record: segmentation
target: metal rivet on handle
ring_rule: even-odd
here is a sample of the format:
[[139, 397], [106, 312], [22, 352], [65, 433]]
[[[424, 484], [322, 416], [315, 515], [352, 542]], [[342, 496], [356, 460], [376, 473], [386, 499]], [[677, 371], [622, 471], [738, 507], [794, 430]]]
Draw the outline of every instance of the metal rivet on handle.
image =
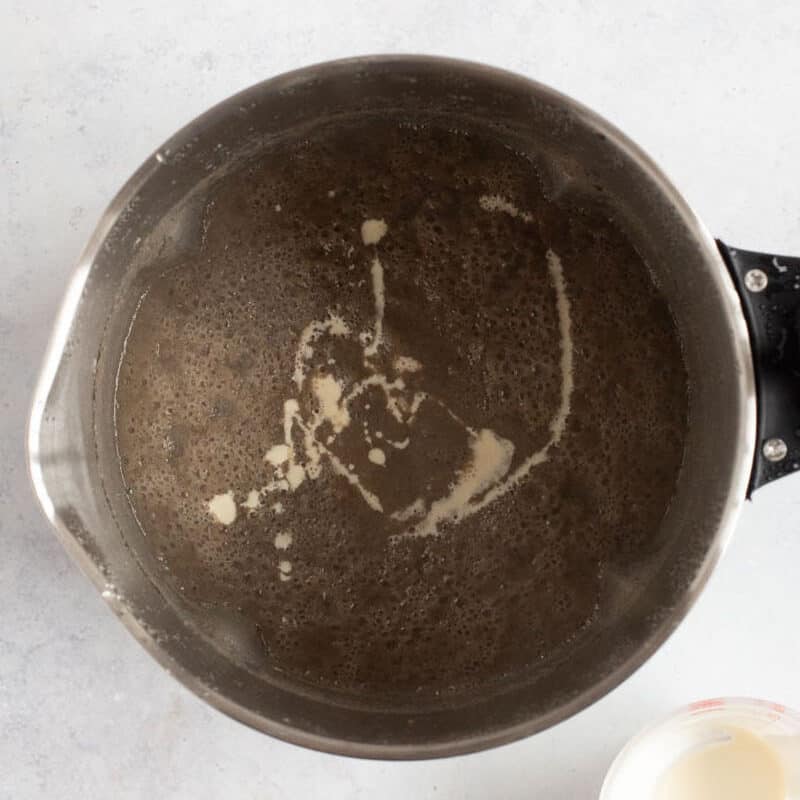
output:
[[746, 288], [750, 291], [755, 293], [763, 291], [766, 287], [768, 283], [768, 278], [765, 272], [760, 269], [751, 269], [744, 275], [744, 281]]
[[780, 438], [771, 438], [764, 442], [762, 449], [762, 453], [766, 459], [772, 462], [777, 462], [782, 460], [787, 456], [788, 448], [784, 440]]

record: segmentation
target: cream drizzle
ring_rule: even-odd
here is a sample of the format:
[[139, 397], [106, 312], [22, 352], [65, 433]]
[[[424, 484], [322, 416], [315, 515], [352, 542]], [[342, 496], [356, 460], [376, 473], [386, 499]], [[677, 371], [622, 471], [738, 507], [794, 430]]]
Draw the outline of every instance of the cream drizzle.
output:
[[532, 213], [520, 211], [512, 202], [499, 195], [482, 195], [479, 199], [479, 203], [482, 209], [488, 212], [500, 212], [505, 213], [515, 218], [519, 218], [528, 224], [533, 221]]
[[215, 495], [207, 504], [207, 508], [210, 514], [221, 524], [227, 526], [231, 524], [235, 521], [237, 514], [237, 509], [234, 497], [234, 492], [230, 490], [227, 492]]
[[376, 256], [373, 260], [371, 268], [372, 288], [374, 297], [375, 315], [374, 330], [371, 341], [364, 349], [364, 356], [365, 362], [376, 355], [383, 342], [383, 323], [385, 308], [385, 294], [384, 271], [380, 259]]
[[[344, 318], [330, 312], [325, 320], [312, 320], [300, 334], [295, 355], [293, 381], [299, 392], [305, 387], [316, 342], [325, 334], [360, 341], [367, 376], [348, 387], [330, 373], [316, 374], [311, 377], [311, 396], [317, 406], [310, 415], [303, 414], [298, 399], [290, 398], [284, 402], [283, 443], [269, 447], [264, 460], [274, 468], [273, 478], [259, 490], [251, 490], [242, 506], [254, 511], [265, 493], [294, 491], [306, 480], [320, 477], [324, 458], [334, 473], [346, 479], [375, 513], [384, 513], [381, 499], [364, 485], [352, 464], [346, 464], [330, 449], [339, 434], [351, 424], [351, 403], [371, 387], [381, 390], [387, 411], [397, 422], [410, 428], [415, 422], [421, 406], [428, 400], [437, 404], [467, 433], [470, 455], [466, 464], [458, 471], [445, 496], [428, 502], [421, 497], [389, 516], [400, 523], [416, 520], [412, 527], [391, 537], [393, 541], [408, 537], [423, 537], [440, 533], [441, 524], [463, 520], [506, 494], [528, 475], [531, 469], [547, 460], [550, 450], [562, 440], [571, 406], [571, 396], [574, 386], [570, 306], [561, 260], [551, 248], [546, 253], [547, 266], [556, 301], [559, 328], [561, 385], [559, 409], [549, 423], [550, 437], [544, 446], [524, 459], [509, 473], [515, 454], [515, 445], [488, 428], [474, 430], [441, 400], [421, 390], [409, 391], [402, 375], [420, 372], [424, 365], [410, 355], [395, 356], [391, 363], [396, 377], [390, 378], [373, 367], [373, 359], [384, 346], [386, 288], [384, 267], [376, 251], [370, 263], [374, 309], [373, 329], [354, 334]], [[504, 213], [530, 224], [534, 218], [500, 195], [481, 195], [479, 205], [489, 213]], [[384, 220], [366, 220], [360, 228], [363, 244], [376, 247], [389, 230]], [[384, 449], [374, 447], [365, 422], [366, 444], [370, 446], [368, 460], [383, 467], [387, 461]], [[393, 441], [376, 432], [383, 445], [399, 450], [409, 447], [411, 436]], [[211, 501], [221, 508], [226, 502], [220, 494]], [[323, 425], [328, 429], [324, 444], [318, 432]], [[288, 579], [288, 572], [281, 571], [281, 579]], [[277, 514], [279, 504], [272, 505]]]
[[[551, 449], [558, 444], [563, 435], [571, 408], [571, 395], [574, 388], [574, 349], [571, 332], [570, 306], [561, 260], [552, 249], [548, 249], [546, 256], [549, 274], [556, 296], [560, 338], [560, 357], [561, 387], [559, 408], [550, 423], [551, 436], [545, 445], [525, 459], [512, 473], [486, 490], [491, 483], [481, 482], [477, 477], [475, 441], [471, 442], [473, 457], [471, 462], [460, 475], [447, 497], [433, 502], [424, 519], [408, 531], [393, 536], [392, 540], [410, 537], [423, 537], [439, 533], [439, 524], [445, 520], [460, 521], [484, 508], [512, 490], [528, 475], [533, 468], [545, 462]], [[481, 207], [486, 210], [504, 212], [528, 222], [532, 221], [531, 215], [521, 213], [509, 202], [498, 196], [489, 198], [481, 197]], [[419, 509], [418, 500], [394, 515], [396, 519], [406, 520], [415, 516], [415, 509]], [[485, 490], [483, 497], [472, 499]]]

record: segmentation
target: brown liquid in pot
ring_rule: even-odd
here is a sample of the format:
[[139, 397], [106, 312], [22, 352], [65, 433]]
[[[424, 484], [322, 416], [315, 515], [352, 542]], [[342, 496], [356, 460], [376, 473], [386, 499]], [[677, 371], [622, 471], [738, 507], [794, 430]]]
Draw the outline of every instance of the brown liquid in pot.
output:
[[[154, 276], [137, 312], [123, 357], [117, 394], [117, 434], [123, 474], [145, 537], [169, 582], [199, 609], [226, 609], [255, 633], [265, 666], [311, 684], [384, 697], [464, 690], [491, 680], [508, 680], [559, 654], [599, 618], [609, 569], [647, 554], [672, 496], [681, 461], [687, 414], [686, 376], [675, 326], [639, 255], [614, 225], [586, 205], [546, 197], [530, 161], [486, 137], [387, 123], [322, 130], [303, 143], [277, 145], [217, 187], [205, 207], [200, 255]], [[298, 403], [284, 433], [286, 400]]]

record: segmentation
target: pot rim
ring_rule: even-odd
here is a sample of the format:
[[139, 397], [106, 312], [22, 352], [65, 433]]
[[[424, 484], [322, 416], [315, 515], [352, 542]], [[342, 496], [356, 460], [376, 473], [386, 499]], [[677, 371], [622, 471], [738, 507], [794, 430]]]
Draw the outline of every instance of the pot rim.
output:
[[[585, 709], [617, 687], [650, 658], [678, 626], [697, 599], [728, 544], [744, 500], [751, 469], [756, 437], [756, 393], [750, 341], [740, 301], [712, 236], [678, 190], [659, 167], [636, 143], [597, 113], [564, 94], [526, 76], [475, 61], [420, 54], [382, 54], [351, 57], [316, 63], [259, 82], [221, 101], [189, 122], [152, 153], [114, 196], [95, 227], [71, 277], [49, 341], [34, 393], [26, 437], [28, 470], [38, 502], [67, 550], [96, 586], [116, 614], [145, 649], [187, 688], [221, 711], [255, 729], [288, 742], [332, 754], [379, 759], [406, 760], [460, 755], [503, 745], [546, 729]], [[717, 285], [736, 344], [737, 362], [730, 367], [735, 370], [743, 411], [739, 418], [737, 458], [717, 532], [693, 581], [671, 613], [634, 654], [603, 679], [551, 712], [490, 733], [466, 736], [442, 742], [414, 744], [388, 744], [336, 738], [293, 727], [275, 718], [267, 718], [203, 683], [191, 669], [161, 647], [150, 632], [107, 588], [105, 575], [75, 539], [54, 507], [42, 468], [40, 438], [45, 411], [81, 296], [92, 266], [108, 234], [127, 205], [161, 165], [156, 154], [176, 147], [218, 118], [226, 116], [255, 95], [283, 90], [332, 69], [437, 65], [464, 73], [474, 74], [521, 87], [572, 112], [605, 135], [648, 174], [699, 241], [712, 278]]]

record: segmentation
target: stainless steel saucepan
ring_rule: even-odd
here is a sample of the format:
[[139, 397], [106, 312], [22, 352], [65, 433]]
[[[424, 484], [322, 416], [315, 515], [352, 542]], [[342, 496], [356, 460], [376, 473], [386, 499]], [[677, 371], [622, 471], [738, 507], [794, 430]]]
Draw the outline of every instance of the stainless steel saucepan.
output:
[[[219, 104], [174, 135], [128, 181], [103, 215], [78, 265], [59, 316], [36, 392], [28, 435], [30, 470], [41, 505], [66, 547], [137, 639], [175, 676], [214, 706], [261, 731], [302, 745], [342, 754], [386, 758], [434, 757], [479, 750], [540, 731], [589, 705], [624, 680], [664, 642], [694, 602], [722, 553], [744, 499], [761, 484], [796, 469], [800, 460], [800, 392], [797, 308], [800, 304], [800, 260], [734, 250], [714, 241], [673, 186], [644, 152], [606, 121], [567, 97], [525, 78], [472, 63], [425, 57], [368, 57], [318, 65], [267, 80]], [[377, 707], [314, 691], [272, 674], [252, 670], [239, 654], [236, 621], [222, 618], [200, 627], [178, 598], [162, 591], [152, 579], [146, 555], [136, 549], [135, 525], [114, 449], [113, 408], [117, 367], [138, 294], [140, 274], [155, 259], [177, 259], [198, 240], [200, 202], [210, 187], [277, 136], [308, 136], [315, 126], [341, 117], [367, 114], [495, 131], [519, 151], [546, 155], [564, 181], [592, 187], [645, 259], [673, 311], [681, 335], [691, 390], [686, 452], [674, 499], [657, 536], [667, 544], [647, 578], [620, 586], [621, 602], [604, 614], [592, 639], [577, 642], [567, 658], [516, 684], [415, 707]]]

